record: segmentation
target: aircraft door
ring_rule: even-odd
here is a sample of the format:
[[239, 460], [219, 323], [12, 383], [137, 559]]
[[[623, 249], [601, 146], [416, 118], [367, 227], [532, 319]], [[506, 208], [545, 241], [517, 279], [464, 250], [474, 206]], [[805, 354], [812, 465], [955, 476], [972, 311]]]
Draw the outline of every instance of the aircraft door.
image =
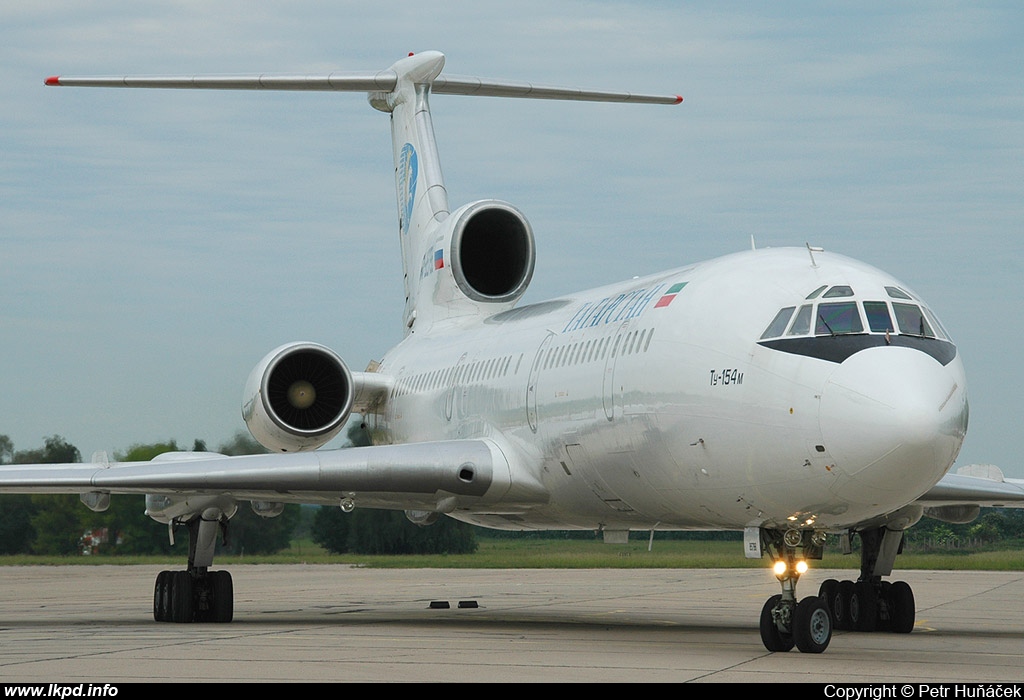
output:
[[527, 390], [527, 416], [529, 425], [532, 431], [536, 433], [538, 429], [538, 408], [537, 385], [545, 354], [555, 334], [550, 331], [541, 344], [538, 350], [530, 372]]
[[623, 339], [632, 327], [631, 320], [627, 319], [621, 323], [613, 339], [611, 348], [607, 355], [603, 383], [603, 404], [606, 417], [610, 422], [615, 416], [615, 400], [616, 392], [620, 394], [619, 400], [621, 401], [621, 392], [616, 391], [615, 373], [616, 359], [620, 351]]
[[445, 412], [446, 420], [451, 421], [452, 417], [455, 400], [455, 395], [458, 390], [460, 372], [467, 358], [467, 354], [463, 353], [459, 359], [452, 373], [445, 402]]

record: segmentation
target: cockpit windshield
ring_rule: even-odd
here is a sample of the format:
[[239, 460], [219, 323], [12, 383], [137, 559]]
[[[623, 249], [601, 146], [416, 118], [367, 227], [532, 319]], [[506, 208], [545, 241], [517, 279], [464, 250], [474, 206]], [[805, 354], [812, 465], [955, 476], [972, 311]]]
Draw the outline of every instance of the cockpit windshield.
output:
[[[822, 285], [808, 294], [803, 305], [786, 306], [778, 311], [761, 336], [761, 340], [799, 336], [832, 336], [856, 334], [883, 334], [887, 336], [894, 334], [948, 340], [948, 336], [929, 309], [922, 305], [907, 292], [898, 287], [888, 286], [872, 294], [872, 298], [858, 300], [855, 290], [850, 285]], [[841, 297], [844, 301], [830, 301]]]
[[819, 304], [816, 318], [815, 335], [833, 335], [863, 332], [863, 326], [856, 302], [842, 302], [840, 303], [823, 303]]
[[781, 309], [762, 335], [761, 339], [776, 337], [781, 336], [788, 325], [793, 313], [795, 307], [792, 306]]
[[935, 334], [928, 323], [920, 307], [912, 304], [902, 303], [893, 303], [893, 307], [899, 327], [901, 333], [926, 337], [935, 337]]

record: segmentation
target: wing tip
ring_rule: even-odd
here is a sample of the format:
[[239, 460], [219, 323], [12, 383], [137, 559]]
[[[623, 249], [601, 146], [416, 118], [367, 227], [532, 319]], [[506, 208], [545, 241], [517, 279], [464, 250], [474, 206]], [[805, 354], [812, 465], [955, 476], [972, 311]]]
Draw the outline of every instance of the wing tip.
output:
[[684, 100], [683, 96], [679, 95], [674, 96], [676, 97], [675, 104], [679, 104], [683, 102]]
[[60, 86], [60, 76], [50, 76], [45, 79], [44, 84], [48, 86]]

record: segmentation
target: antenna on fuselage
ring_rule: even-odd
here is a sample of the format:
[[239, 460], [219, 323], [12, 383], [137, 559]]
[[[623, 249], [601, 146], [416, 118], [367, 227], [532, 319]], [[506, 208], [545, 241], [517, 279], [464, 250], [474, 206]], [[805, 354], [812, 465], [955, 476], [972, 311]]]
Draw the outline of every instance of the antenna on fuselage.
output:
[[817, 265], [814, 256], [814, 252], [824, 252], [824, 247], [812, 247], [809, 243], [805, 243], [808, 250], [811, 261], [812, 267], [817, 268]]

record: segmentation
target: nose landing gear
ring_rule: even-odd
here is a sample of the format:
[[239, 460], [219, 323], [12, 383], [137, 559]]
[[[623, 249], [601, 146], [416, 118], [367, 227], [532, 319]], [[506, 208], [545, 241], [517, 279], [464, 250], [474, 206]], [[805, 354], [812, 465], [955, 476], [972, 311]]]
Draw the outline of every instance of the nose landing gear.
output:
[[796, 595], [796, 585], [801, 575], [808, 570], [807, 559], [820, 559], [824, 538], [821, 534], [792, 530], [785, 532], [765, 530], [761, 532], [763, 545], [774, 561], [773, 570], [782, 587], [782, 592], [768, 599], [762, 609], [759, 624], [762, 641], [768, 651], [783, 652], [791, 650], [795, 646], [803, 653], [821, 653], [828, 647], [832, 634], [832, 617], [826, 601], [818, 596], [810, 596], [798, 601]]

